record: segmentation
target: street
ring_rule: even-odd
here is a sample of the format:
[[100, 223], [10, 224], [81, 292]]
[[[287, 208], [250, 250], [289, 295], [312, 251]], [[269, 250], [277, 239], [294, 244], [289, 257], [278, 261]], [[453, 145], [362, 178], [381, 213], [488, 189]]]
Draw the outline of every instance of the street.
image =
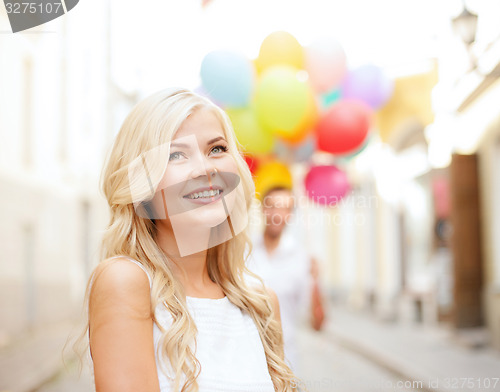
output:
[[414, 389], [405, 387], [405, 384], [411, 386], [413, 382], [401, 378], [360, 355], [352, 351], [336, 340], [330, 335], [303, 329], [299, 335], [299, 346], [302, 353], [300, 366], [302, 370], [300, 376], [304, 384], [309, 392], [360, 392], [383, 391], [417, 391], [418, 387]]
[[[345, 347], [328, 334], [302, 329], [299, 333], [299, 347], [302, 354], [300, 361], [300, 365], [303, 370], [299, 374], [302, 380], [298, 386], [305, 386], [309, 392], [331, 392], [335, 391], [350, 392], [395, 391], [414, 391], [419, 390], [404, 387], [405, 382], [411, 385], [410, 381], [402, 379]], [[37, 390], [37, 392], [89, 392], [94, 391], [89, 371], [84, 371], [79, 378], [77, 361], [71, 363], [67, 370], [62, 370], [58, 376]]]

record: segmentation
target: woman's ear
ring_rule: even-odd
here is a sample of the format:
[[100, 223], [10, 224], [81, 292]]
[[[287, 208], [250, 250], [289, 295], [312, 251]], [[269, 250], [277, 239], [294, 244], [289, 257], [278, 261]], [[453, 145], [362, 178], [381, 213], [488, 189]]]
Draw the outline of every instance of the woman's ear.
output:
[[143, 201], [136, 207], [136, 211], [139, 216], [149, 219], [154, 223], [154, 211], [153, 204], [149, 201]]

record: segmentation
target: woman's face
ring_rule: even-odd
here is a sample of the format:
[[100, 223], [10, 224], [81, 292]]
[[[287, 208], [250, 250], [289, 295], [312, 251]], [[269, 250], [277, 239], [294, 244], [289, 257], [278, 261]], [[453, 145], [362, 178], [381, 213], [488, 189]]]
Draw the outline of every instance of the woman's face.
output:
[[233, 157], [228, 151], [230, 147], [226, 139], [223, 128], [215, 114], [207, 109], [198, 109], [187, 118], [175, 134], [170, 144], [170, 148], [167, 167], [164, 176], [159, 185], [153, 201], [154, 211], [161, 211], [170, 221], [175, 233], [175, 226], [190, 227], [194, 229], [202, 227], [211, 228], [223, 223], [234, 207], [236, 192], [233, 192], [238, 185], [240, 180], [236, 163]]

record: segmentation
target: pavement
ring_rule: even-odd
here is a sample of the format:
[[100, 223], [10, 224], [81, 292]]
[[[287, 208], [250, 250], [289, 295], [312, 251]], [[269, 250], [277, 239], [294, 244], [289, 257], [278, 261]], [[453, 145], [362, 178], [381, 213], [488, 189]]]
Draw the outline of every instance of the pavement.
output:
[[378, 320], [373, 314], [350, 310], [344, 307], [331, 307], [324, 332], [326, 338], [361, 355], [397, 375], [404, 381], [413, 381], [414, 389], [440, 392], [475, 391], [500, 391], [500, 352], [488, 346], [481, 347], [477, 342], [477, 331], [459, 332], [443, 326], [431, 326]]
[[[446, 392], [467, 391], [500, 391], [500, 351], [472, 344], [464, 344], [463, 336], [441, 326], [425, 327], [421, 325], [382, 321], [371, 314], [336, 306], [328, 309], [328, 319], [322, 332], [309, 331], [304, 344], [317, 353], [317, 360], [308, 359], [310, 371], [321, 383], [321, 391], [358, 391], [375, 389], [356, 387], [334, 388], [335, 377], [342, 377], [342, 373], [350, 372], [353, 378], [349, 382], [353, 384], [353, 379], [360, 381], [368, 379], [378, 380], [377, 390], [396, 390], [388, 387], [380, 379], [392, 380], [390, 386], [397, 380], [404, 382], [397, 390]], [[81, 389], [76, 388], [76, 379], [70, 378], [58, 384], [54, 381], [68, 373], [68, 368], [64, 367], [61, 353], [67, 339], [74, 331], [74, 327], [68, 322], [29, 335], [6, 348], [0, 350], [0, 392], [88, 391], [93, 390], [87, 378], [81, 382]], [[371, 365], [363, 368], [358, 360], [353, 357], [348, 364], [343, 358], [354, 355], [364, 358]], [[51, 384], [58, 385], [59, 389], [46, 387]], [[343, 347], [344, 357], [336, 347]], [[381, 370], [376, 376], [374, 368]], [[373, 371], [373, 377], [368, 376]]]
[[[13, 342], [0, 350], [0, 392], [33, 392], [49, 381], [64, 369], [67, 364], [63, 359], [63, 349], [69, 337], [73, 336], [76, 330], [73, 324], [68, 322], [47, 326], [42, 329], [35, 330], [22, 334]], [[75, 358], [71, 353], [71, 346], [64, 351], [69, 353], [69, 356], [65, 356], [65, 360], [71, 361]]]

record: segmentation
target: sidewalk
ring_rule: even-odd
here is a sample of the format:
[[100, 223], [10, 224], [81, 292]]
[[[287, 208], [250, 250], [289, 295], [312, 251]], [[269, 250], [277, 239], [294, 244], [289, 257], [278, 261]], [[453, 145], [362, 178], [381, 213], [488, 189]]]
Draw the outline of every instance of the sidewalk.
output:
[[13, 343], [0, 351], [0, 392], [31, 392], [52, 378], [60, 371], [63, 366], [62, 351], [65, 343], [71, 333], [74, 332], [72, 324], [68, 323], [63, 323], [39, 330], [38, 330]]
[[353, 311], [339, 307], [331, 307], [329, 311], [329, 319], [325, 327], [325, 333], [329, 338], [375, 362], [406, 380], [423, 382], [419, 390], [446, 392], [469, 391], [500, 391], [500, 352], [490, 348], [469, 348], [461, 344], [453, 332], [442, 327], [425, 327], [418, 325], [385, 322], [376, 320], [374, 316], [366, 313]]

